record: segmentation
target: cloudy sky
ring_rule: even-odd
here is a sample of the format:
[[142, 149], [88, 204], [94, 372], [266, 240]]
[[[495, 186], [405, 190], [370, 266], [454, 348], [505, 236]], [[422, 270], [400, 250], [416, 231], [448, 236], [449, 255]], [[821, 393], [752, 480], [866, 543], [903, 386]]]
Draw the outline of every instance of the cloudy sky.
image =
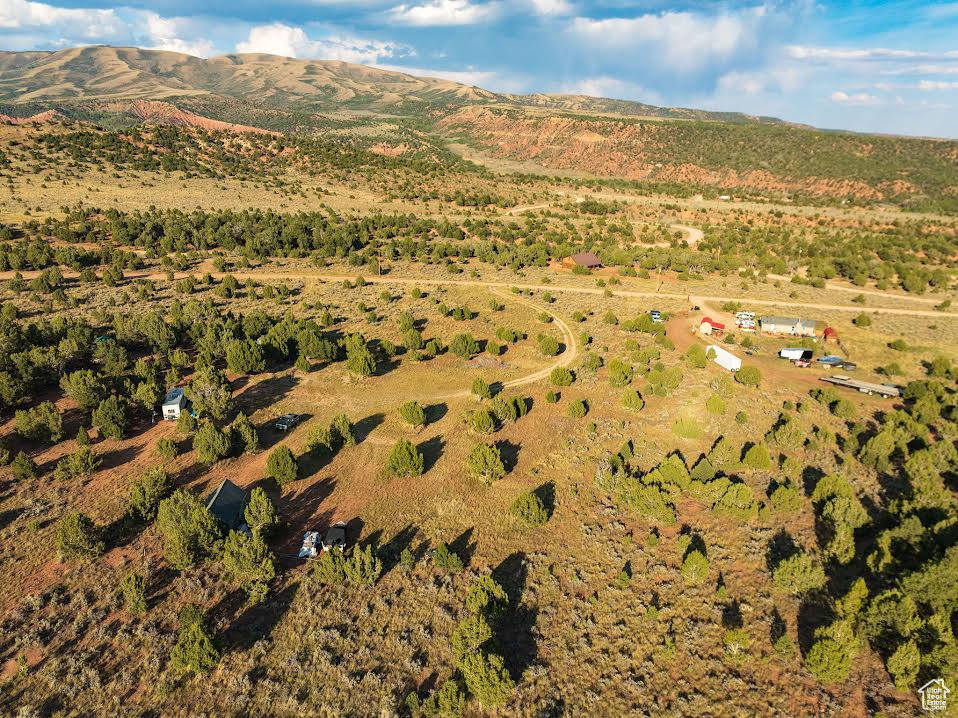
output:
[[336, 59], [443, 77], [506, 92], [569, 92], [636, 100], [656, 104], [764, 114], [823, 127], [936, 136], [958, 137], [958, 2], [794, 0], [760, 2], [667, 2], [656, 0], [234, 0], [132, 0], [122, 5], [95, 0], [58, 0], [54, 3], [0, 0], [0, 50], [53, 49], [86, 44], [119, 44], [179, 51], [203, 57], [232, 52], [265, 52], [301, 58]]

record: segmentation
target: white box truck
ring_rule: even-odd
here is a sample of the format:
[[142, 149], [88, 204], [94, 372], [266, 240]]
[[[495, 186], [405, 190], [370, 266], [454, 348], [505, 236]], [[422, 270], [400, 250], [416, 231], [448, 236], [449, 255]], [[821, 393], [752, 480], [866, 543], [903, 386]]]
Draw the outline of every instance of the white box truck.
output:
[[810, 361], [813, 355], [813, 351], [802, 348], [782, 348], [779, 353], [779, 357], [790, 360], [795, 360]]
[[706, 352], [707, 356], [712, 358], [718, 365], [732, 372], [738, 371], [742, 367], [742, 362], [740, 358], [732, 354], [723, 348], [717, 345], [708, 345]]

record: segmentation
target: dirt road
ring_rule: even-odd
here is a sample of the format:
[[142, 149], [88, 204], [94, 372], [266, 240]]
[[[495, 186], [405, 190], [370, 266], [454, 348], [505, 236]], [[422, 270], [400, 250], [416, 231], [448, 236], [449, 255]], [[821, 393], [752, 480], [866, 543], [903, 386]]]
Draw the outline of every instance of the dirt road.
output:
[[[563, 334], [564, 350], [560, 355], [557, 362], [522, 377], [503, 382], [503, 388], [512, 388], [527, 385], [548, 378], [553, 369], [560, 367], [567, 367], [573, 363], [578, 355], [578, 349], [573, 332], [567, 323], [558, 315], [546, 307], [542, 306], [531, 301], [496, 289], [490, 289], [492, 293], [502, 298], [522, 304], [550, 315]], [[428, 397], [428, 401], [441, 401], [464, 398], [471, 395], [471, 390], [466, 389], [455, 392]]]

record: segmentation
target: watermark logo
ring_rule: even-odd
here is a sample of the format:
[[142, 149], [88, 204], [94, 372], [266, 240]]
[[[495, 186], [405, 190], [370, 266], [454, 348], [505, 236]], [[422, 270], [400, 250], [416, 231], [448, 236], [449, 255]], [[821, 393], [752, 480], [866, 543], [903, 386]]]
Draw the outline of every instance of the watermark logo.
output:
[[944, 711], [947, 707], [947, 696], [951, 691], [947, 688], [943, 679], [939, 678], [931, 680], [923, 686], [917, 689], [921, 696], [922, 704], [922, 709], [928, 711]]

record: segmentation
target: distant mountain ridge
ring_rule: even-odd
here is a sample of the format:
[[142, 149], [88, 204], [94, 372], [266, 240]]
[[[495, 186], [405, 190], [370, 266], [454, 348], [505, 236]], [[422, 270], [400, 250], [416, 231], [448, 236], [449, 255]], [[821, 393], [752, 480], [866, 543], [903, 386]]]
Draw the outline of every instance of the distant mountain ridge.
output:
[[173, 52], [124, 47], [90, 46], [51, 52], [0, 52], [0, 103], [28, 103], [33, 105], [114, 100], [171, 100], [177, 98], [204, 98], [251, 102], [277, 109], [297, 111], [329, 111], [337, 109], [396, 111], [429, 105], [496, 104], [591, 113], [733, 122], [781, 122], [772, 118], [758, 118], [739, 113], [721, 113], [690, 109], [656, 107], [644, 103], [576, 95], [533, 94], [529, 95], [502, 94], [440, 78], [419, 77], [394, 71], [336, 61], [302, 60], [264, 54], [231, 54], [204, 59]]

